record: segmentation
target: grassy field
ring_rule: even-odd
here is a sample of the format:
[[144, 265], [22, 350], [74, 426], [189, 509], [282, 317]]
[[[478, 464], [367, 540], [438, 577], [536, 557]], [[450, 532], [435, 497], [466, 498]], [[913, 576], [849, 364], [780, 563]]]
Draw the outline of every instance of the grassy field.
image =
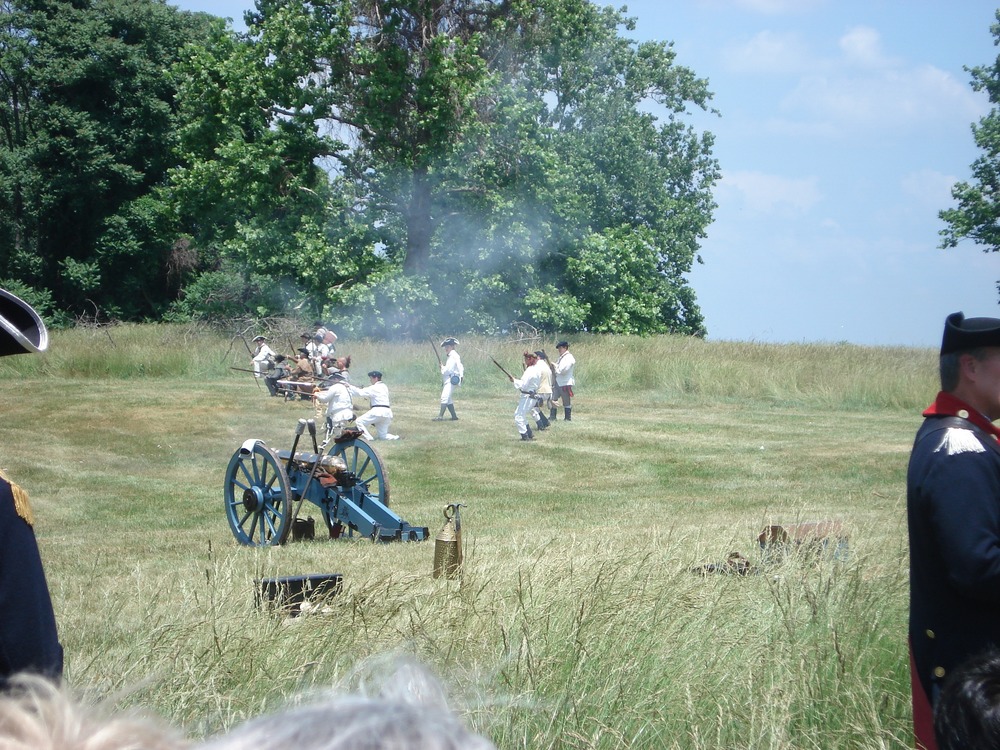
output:
[[[445, 503], [462, 502], [466, 565], [461, 581], [431, 578], [434, 543], [378, 545], [356, 540], [294, 542], [278, 549], [238, 547], [226, 523], [221, 490], [228, 460], [244, 439], [257, 436], [276, 449], [289, 447], [297, 418], [311, 416], [310, 405], [269, 398], [245, 372], [247, 353], [223, 336], [188, 329], [149, 326], [55, 332], [49, 354], [0, 360], [5, 428], [0, 465], [30, 491], [67, 660], [67, 683], [86, 695], [150, 708], [199, 738], [348, 678], [360, 662], [389, 654], [413, 654], [444, 678], [464, 719], [503, 748], [902, 748], [910, 745], [905, 630], [907, 591], [904, 466], [921, 411], [936, 393], [935, 353], [928, 350], [599, 337], [574, 339], [579, 375], [573, 423], [558, 422], [531, 444], [519, 442], [512, 421], [516, 393], [488, 357], [515, 368], [524, 344], [464, 338], [460, 349], [468, 375], [455, 400], [461, 421], [437, 423], [438, 368], [429, 344], [341, 343], [337, 353], [352, 354], [355, 383], [374, 367], [386, 373], [401, 441], [376, 444], [388, 468], [394, 508], [411, 524], [441, 529]], [[285, 620], [254, 606], [255, 578], [321, 572], [343, 573], [345, 587], [329, 612]], [[846, 559], [761, 559], [756, 536], [766, 524], [839, 519], [851, 536]], [[691, 568], [724, 559], [737, 550], [761, 567], [754, 576], [696, 575]]]

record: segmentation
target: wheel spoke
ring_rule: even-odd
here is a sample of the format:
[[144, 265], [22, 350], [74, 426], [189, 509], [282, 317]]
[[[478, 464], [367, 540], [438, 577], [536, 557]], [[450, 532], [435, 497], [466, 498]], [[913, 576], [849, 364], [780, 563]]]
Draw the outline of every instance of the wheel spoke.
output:
[[[254, 478], [247, 469], [246, 461], [241, 459], [238, 464], [238, 467], [240, 471], [246, 478], [248, 485], [254, 485]], [[234, 475], [233, 479], [234, 483], [236, 481], [236, 477]]]

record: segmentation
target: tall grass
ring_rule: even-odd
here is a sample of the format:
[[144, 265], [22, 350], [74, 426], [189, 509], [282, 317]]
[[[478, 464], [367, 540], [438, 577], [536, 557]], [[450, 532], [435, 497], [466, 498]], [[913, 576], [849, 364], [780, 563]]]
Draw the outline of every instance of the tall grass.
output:
[[[67, 681], [81, 691], [100, 696], [126, 691], [123, 701], [155, 709], [197, 738], [341, 681], [361, 660], [390, 652], [415, 654], [444, 676], [467, 720], [505, 748], [877, 748], [908, 746], [908, 685], [905, 650], [906, 564], [904, 469], [919, 413], [936, 391], [934, 353], [926, 350], [698, 341], [684, 338], [582, 337], [572, 343], [580, 375], [573, 423], [559, 422], [530, 445], [518, 441], [511, 420], [516, 394], [490, 358], [513, 370], [522, 349], [553, 345], [462, 338], [467, 377], [456, 398], [459, 423], [433, 423], [440, 380], [429, 343], [341, 342], [338, 352], [352, 354], [356, 381], [374, 366], [386, 373], [401, 441], [377, 445], [388, 467], [394, 507], [411, 523], [439, 528], [445, 503], [462, 502], [467, 561], [461, 581], [431, 578], [433, 543], [376, 546], [360, 540], [299, 542], [272, 549], [239, 548], [226, 525], [221, 499], [225, 466], [238, 444], [251, 435], [285, 449], [297, 418], [310, 415], [308, 404], [270, 399], [241, 371], [249, 357], [226, 336], [176, 327], [138, 326], [101, 331], [59, 331], [45, 356], [0, 359], [6, 428], [0, 463], [30, 490], [67, 659]], [[797, 554], [773, 561], [760, 556], [756, 536], [765, 524], [837, 517], [850, 533], [849, 555], [838, 560]], [[340, 571], [346, 587], [324, 610], [288, 620], [255, 605], [259, 577]], [[691, 570], [733, 552], [743, 552], [759, 569], [753, 576], [698, 575]]]

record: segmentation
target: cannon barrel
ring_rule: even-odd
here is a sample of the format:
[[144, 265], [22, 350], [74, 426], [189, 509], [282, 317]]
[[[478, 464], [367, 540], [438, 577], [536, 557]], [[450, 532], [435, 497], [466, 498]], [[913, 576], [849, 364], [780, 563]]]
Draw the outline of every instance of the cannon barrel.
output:
[[305, 471], [311, 472], [314, 465], [318, 464], [318, 468], [326, 469], [329, 473], [337, 473], [347, 471], [347, 466], [346, 462], [341, 456], [335, 455], [326, 455], [314, 453], [298, 451], [290, 455], [290, 461], [295, 464], [301, 469]]

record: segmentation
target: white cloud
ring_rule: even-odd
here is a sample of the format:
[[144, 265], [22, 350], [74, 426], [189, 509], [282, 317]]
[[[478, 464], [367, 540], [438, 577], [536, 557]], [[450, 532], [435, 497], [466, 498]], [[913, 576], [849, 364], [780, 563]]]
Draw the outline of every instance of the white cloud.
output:
[[919, 205], [940, 210], [952, 204], [951, 189], [958, 178], [933, 170], [925, 169], [912, 172], [903, 176], [900, 181], [901, 191]]
[[930, 122], [953, 122], [956, 118], [963, 123], [977, 119], [987, 111], [986, 97], [959, 83], [952, 75], [930, 65], [914, 68], [886, 68], [870, 74], [853, 76], [842, 74], [804, 76], [780, 103], [781, 112], [787, 117], [831, 123], [841, 128], [860, 129], [907, 129]]
[[738, 195], [746, 209], [753, 213], [766, 214], [784, 212], [803, 213], [818, 203], [822, 197], [815, 177], [801, 178], [791, 178], [751, 171], [738, 171], [725, 174], [720, 184], [720, 189], [726, 193]]
[[809, 47], [801, 35], [793, 33], [781, 34], [765, 30], [759, 33], [743, 44], [730, 48], [722, 52], [724, 65], [728, 70], [739, 73], [785, 73], [790, 74], [811, 67], [811, 55]]
[[885, 56], [882, 50], [880, 34], [874, 29], [866, 26], [859, 26], [851, 29], [839, 39], [838, 45], [847, 63], [872, 68], [883, 67], [893, 64], [893, 61]]
[[829, 55], [818, 54], [801, 33], [762, 31], [721, 53], [726, 70], [756, 77], [760, 92], [772, 87], [784, 88], [785, 95], [777, 94], [771, 125], [772, 132], [799, 132], [839, 136], [852, 135], [860, 131], [902, 131], [921, 127], [929, 123], [971, 123], [988, 112], [987, 97], [950, 73], [930, 64], [913, 65], [886, 53], [878, 30], [868, 26], [855, 26], [839, 37], [836, 48], [829, 48]]

